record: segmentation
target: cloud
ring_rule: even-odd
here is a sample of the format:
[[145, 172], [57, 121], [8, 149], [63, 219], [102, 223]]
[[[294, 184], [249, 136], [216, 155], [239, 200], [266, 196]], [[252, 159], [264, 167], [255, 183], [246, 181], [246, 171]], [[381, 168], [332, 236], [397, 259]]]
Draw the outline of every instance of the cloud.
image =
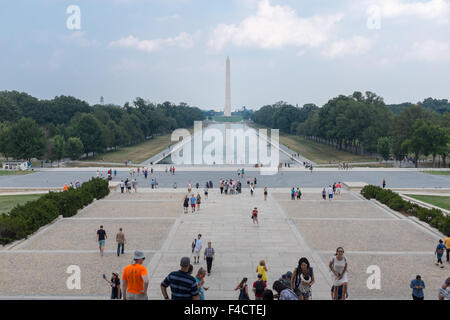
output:
[[417, 42], [413, 43], [412, 47], [406, 54], [406, 59], [411, 60], [416, 60], [428, 62], [445, 61], [450, 61], [450, 47], [449, 43], [432, 40], [428, 40], [423, 42]]
[[392, 19], [401, 18], [415, 18], [424, 20], [428, 20], [440, 22], [448, 22], [450, 17], [450, 2], [443, 0], [434, 0], [413, 2], [402, 0], [379, 0], [376, 4], [381, 8], [382, 18]]
[[94, 46], [98, 44], [99, 43], [95, 40], [91, 40], [87, 39], [85, 32], [81, 31], [73, 31], [68, 35], [64, 35], [62, 38], [63, 42], [67, 43], [65, 44], [70, 44], [75, 45], [79, 47], [86, 48]]
[[185, 32], [181, 32], [180, 34], [175, 37], [163, 38], [158, 38], [150, 40], [142, 40], [132, 35], [127, 36], [129, 37], [122, 38], [116, 41], [112, 41], [109, 45], [110, 48], [119, 47], [133, 48], [140, 51], [152, 52], [161, 50], [168, 47], [175, 47], [187, 49], [187, 48], [191, 48], [194, 46], [195, 40], [198, 36], [198, 33], [192, 35]]
[[266, 49], [278, 49], [286, 46], [303, 47], [317, 47], [323, 44], [329, 40], [329, 35], [337, 23], [342, 19], [342, 15], [336, 15], [324, 17], [318, 16], [314, 16], [306, 18], [299, 17], [295, 11], [288, 6], [272, 5], [269, 0], [261, 0], [258, 5], [256, 14], [248, 17], [241, 21], [238, 25], [234, 24], [219, 24], [214, 30], [207, 46], [214, 51], [219, 51], [228, 45], [232, 45], [238, 47], [254, 47]]
[[372, 47], [372, 41], [364, 37], [359, 36], [355, 36], [350, 39], [337, 40], [332, 42], [327, 48], [322, 51], [322, 54], [330, 58], [335, 58], [345, 56], [355, 56], [367, 53]]

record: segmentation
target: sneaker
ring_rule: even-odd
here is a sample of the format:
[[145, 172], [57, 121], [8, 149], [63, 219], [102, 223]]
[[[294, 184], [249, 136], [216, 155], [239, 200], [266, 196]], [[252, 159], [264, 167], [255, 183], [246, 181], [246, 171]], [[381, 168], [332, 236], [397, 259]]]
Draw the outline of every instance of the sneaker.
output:
[[441, 265], [440, 268], [444, 268], [444, 265]]

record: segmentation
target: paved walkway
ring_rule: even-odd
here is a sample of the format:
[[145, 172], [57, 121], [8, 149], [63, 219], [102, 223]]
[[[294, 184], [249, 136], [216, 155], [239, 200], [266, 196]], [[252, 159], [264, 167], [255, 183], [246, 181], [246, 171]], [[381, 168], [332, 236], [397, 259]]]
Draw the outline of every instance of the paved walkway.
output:
[[[329, 278], [325, 266], [318, 255], [313, 252], [307, 242], [293, 222], [288, 218], [276, 200], [270, 196], [267, 201], [263, 200], [262, 190], [257, 191], [252, 198], [246, 189], [243, 194], [225, 196], [216, 191], [211, 192], [210, 199], [203, 201], [202, 207], [199, 213], [182, 214], [178, 217], [160, 251], [154, 255], [149, 264], [151, 271], [150, 287], [158, 287], [161, 282], [170, 270], [177, 270], [180, 258], [191, 255], [191, 243], [198, 233], [202, 234], [205, 247], [210, 240], [217, 254], [213, 267], [212, 275], [206, 279], [210, 289], [206, 294], [209, 299], [236, 299], [239, 293], [232, 290], [244, 277], [248, 278], [250, 287], [256, 279], [256, 268], [260, 260], [265, 260], [269, 270], [268, 275], [270, 285], [282, 275], [288, 271], [292, 271], [301, 256], [307, 256], [311, 263], [316, 269], [316, 283], [314, 287], [314, 299], [327, 299], [329, 295]], [[259, 225], [253, 224], [250, 218], [253, 207], [257, 207], [259, 211]], [[151, 292], [149, 297], [153, 299], [162, 297], [157, 289]], [[206, 264], [202, 261], [201, 265], [206, 269]], [[198, 269], [196, 264], [194, 271]]]
[[[141, 189], [139, 193], [125, 194], [114, 192], [105, 199], [93, 203], [71, 218], [61, 219], [9, 250], [0, 250], [0, 300], [13, 297], [50, 299], [55, 298], [108, 299], [109, 288], [100, 275], [121, 271], [131, 260], [133, 250], [140, 249], [146, 253], [150, 277], [149, 298], [161, 299], [159, 284], [168, 273], [178, 269], [180, 258], [191, 254], [191, 243], [198, 233], [203, 234], [204, 246], [211, 240], [217, 254], [212, 273], [206, 280], [210, 290], [206, 292], [207, 299], [237, 299], [238, 292], [232, 290], [243, 277], [247, 277], [251, 285], [256, 278], [256, 267], [259, 261], [265, 259], [268, 269], [269, 286], [284, 273], [295, 268], [300, 257], [306, 256], [315, 270], [316, 283], [313, 287], [313, 299], [330, 299], [330, 277], [327, 265], [337, 246], [344, 246], [349, 264], [350, 299], [410, 299], [409, 281], [421, 273], [427, 285], [426, 299], [436, 299], [436, 289], [448, 275], [448, 265], [444, 270], [435, 266], [433, 252], [440, 234], [424, 227], [413, 220], [392, 212], [351, 192], [345, 192], [331, 201], [321, 199], [320, 188], [303, 189], [303, 200], [290, 201], [289, 189], [270, 188], [268, 200], [264, 202], [262, 188], [257, 188], [253, 198], [245, 186], [241, 195], [221, 195], [217, 189], [211, 190], [209, 200], [203, 199], [199, 214], [184, 214], [181, 205], [186, 189]], [[68, 290], [66, 284], [68, 276], [66, 270], [69, 265], [79, 265], [81, 273], [81, 290]], [[380, 290], [367, 289], [367, 267], [377, 265], [382, 272], [382, 286]], [[104, 257], [100, 257], [95, 239], [95, 233], [101, 223], [109, 236]], [[116, 257], [114, 236], [119, 227], [123, 228], [127, 238], [125, 256]], [[255, 205], [259, 211], [260, 225], [253, 225], [249, 215]], [[200, 267], [195, 265], [194, 274]], [[203, 260], [200, 266], [207, 267]]]

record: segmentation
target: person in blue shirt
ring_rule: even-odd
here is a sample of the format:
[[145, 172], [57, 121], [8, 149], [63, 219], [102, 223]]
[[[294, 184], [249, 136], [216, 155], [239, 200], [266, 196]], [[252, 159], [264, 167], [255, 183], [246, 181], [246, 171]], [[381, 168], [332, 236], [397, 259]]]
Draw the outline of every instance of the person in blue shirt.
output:
[[190, 199], [191, 205], [192, 214], [194, 211], [195, 213], [196, 200], [196, 196], [195, 198], [194, 194], [192, 194]]
[[443, 255], [446, 250], [446, 246], [443, 244], [443, 240], [440, 239], [439, 242], [438, 246], [436, 248], [435, 252], [437, 259], [436, 265], [437, 265], [441, 264], [440, 268], [444, 268], [444, 266], [442, 260]]
[[423, 280], [421, 280], [421, 276], [419, 275], [417, 275], [415, 279], [412, 280], [410, 284], [410, 288], [413, 289], [412, 294], [413, 301], [414, 300], [423, 300], [424, 298], [423, 289], [425, 288], [425, 284]]

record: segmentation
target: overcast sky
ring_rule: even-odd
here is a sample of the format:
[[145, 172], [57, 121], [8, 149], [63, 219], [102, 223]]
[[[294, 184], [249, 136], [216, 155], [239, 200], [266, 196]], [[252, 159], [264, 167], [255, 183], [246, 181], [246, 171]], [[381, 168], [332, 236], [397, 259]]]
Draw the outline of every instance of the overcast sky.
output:
[[[357, 0], [117, 0], [16, 0], [2, 2], [0, 14], [0, 90], [24, 91], [41, 99], [62, 95], [72, 95], [93, 104], [105, 96], [105, 103], [123, 104], [139, 96], [154, 102], [184, 102], [206, 109], [223, 110], [225, 102], [225, 57], [230, 56], [231, 72], [232, 109], [244, 106], [255, 109], [281, 100], [294, 104], [316, 103], [320, 106], [337, 95], [369, 90], [381, 95], [387, 103], [416, 102], [430, 96], [436, 98], [450, 98], [450, 0]], [[80, 30], [72, 14], [66, 12], [70, 4], [80, 7]]]

